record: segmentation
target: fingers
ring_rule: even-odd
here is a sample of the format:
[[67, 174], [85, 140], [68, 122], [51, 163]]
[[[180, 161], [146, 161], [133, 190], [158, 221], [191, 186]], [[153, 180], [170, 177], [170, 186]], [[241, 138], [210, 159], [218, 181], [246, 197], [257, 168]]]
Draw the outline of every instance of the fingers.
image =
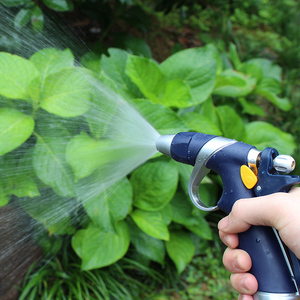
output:
[[237, 249], [233, 249], [227, 248], [223, 256], [223, 263], [227, 270], [231, 272], [232, 273], [237, 273], [246, 272], [250, 270], [252, 265], [251, 259], [248, 253], [242, 250]]
[[220, 238], [225, 245], [233, 249], [237, 247], [239, 243], [238, 235], [236, 234], [228, 234], [222, 231], [219, 231], [219, 234]]
[[[233, 288], [234, 289], [240, 293], [246, 295], [250, 295], [254, 294], [257, 290], [258, 288], [258, 284], [256, 279], [252, 274], [248, 273], [235, 273], [237, 274], [232, 274], [230, 278], [231, 284]], [[244, 299], [248, 299], [246, 298], [241, 298]]]
[[239, 299], [247, 300], [251, 300], [253, 299], [251, 295], [255, 293], [258, 288], [258, 284], [256, 278], [251, 274], [247, 273], [251, 268], [252, 264], [251, 259], [248, 253], [242, 250], [237, 249], [233, 249], [227, 248], [224, 254], [223, 259], [223, 263], [227, 270], [231, 272], [232, 274], [230, 279], [232, 287], [241, 294]]

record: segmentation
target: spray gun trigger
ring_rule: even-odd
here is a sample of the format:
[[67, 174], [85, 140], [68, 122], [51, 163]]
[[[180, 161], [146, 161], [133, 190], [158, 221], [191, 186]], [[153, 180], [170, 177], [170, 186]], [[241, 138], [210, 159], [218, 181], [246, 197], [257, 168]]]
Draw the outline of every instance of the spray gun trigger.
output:
[[207, 142], [200, 150], [196, 158], [196, 162], [190, 178], [188, 187], [189, 193], [191, 200], [196, 207], [201, 210], [211, 212], [209, 211], [214, 211], [218, 209], [218, 206], [209, 207], [204, 204], [201, 199], [199, 195], [199, 187], [201, 182], [204, 178], [210, 171], [206, 166], [207, 161], [217, 152], [225, 147], [238, 142], [235, 140], [233, 140], [222, 137], [215, 137]]

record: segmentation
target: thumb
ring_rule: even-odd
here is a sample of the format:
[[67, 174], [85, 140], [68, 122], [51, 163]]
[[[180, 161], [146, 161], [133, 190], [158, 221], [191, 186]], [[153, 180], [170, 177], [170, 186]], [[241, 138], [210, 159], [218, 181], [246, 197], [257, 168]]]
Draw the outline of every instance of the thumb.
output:
[[220, 221], [218, 226], [219, 230], [228, 233], [238, 233], [246, 231], [252, 225], [258, 225], [274, 227], [279, 230], [282, 225], [280, 216], [281, 216], [283, 212], [283, 208], [285, 205], [284, 201], [288, 194], [284, 193], [277, 193], [271, 195], [246, 199], [242, 199], [237, 201], [234, 205], [231, 212], [228, 216], [224, 218]]

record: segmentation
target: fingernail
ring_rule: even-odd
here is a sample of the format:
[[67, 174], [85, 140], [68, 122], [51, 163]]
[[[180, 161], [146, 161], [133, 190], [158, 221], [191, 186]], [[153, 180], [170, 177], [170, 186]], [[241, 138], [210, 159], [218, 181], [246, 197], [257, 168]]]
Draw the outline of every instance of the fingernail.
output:
[[224, 230], [228, 227], [229, 224], [228, 217], [229, 216], [225, 217], [219, 222], [218, 226], [219, 230], [223, 231]]
[[233, 267], [238, 271], [243, 271], [241, 272], [245, 271], [241, 268], [237, 258], [234, 258], [232, 262]]
[[241, 279], [240, 284], [241, 288], [242, 288], [246, 291], [250, 290], [249, 289], [247, 283], [247, 277], [245, 276]]

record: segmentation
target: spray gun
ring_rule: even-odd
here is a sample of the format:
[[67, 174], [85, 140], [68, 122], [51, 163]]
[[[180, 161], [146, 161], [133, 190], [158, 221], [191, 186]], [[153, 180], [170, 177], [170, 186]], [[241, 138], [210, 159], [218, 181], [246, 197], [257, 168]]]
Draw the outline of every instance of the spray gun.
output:
[[[188, 190], [191, 200], [196, 207], [204, 211], [213, 211], [220, 209], [229, 214], [234, 203], [239, 199], [256, 197], [278, 192], [288, 192], [292, 186], [300, 183], [300, 176], [288, 175], [295, 167], [295, 161], [291, 156], [279, 154], [275, 148], [267, 148], [261, 152], [253, 146], [227, 138], [195, 132], [183, 132], [175, 135], [164, 135], [159, 137], [156, 142], [156, 147], [159, 152], [171, 157], [176, 161], [194, 166], [189, 182]], [[258, 292], [252, 297], [256, 300], [281, 299], [300, 299], [299, 289], [300, 283], [300, 264], [297, 258], [282, 242], [275, 228], [260, 226], [252, 226], [249, 230], [239, 235], [239, 248], [244, 250], [250, 254], [252, 261], [252, 267], [250, 271], [258, 280]], [[223, 183], [223, 193], [216, 206], [208, 207], [202, 202], [199, 193], [199, 186], [202, 180], [211, 169], [219, 174]]]

